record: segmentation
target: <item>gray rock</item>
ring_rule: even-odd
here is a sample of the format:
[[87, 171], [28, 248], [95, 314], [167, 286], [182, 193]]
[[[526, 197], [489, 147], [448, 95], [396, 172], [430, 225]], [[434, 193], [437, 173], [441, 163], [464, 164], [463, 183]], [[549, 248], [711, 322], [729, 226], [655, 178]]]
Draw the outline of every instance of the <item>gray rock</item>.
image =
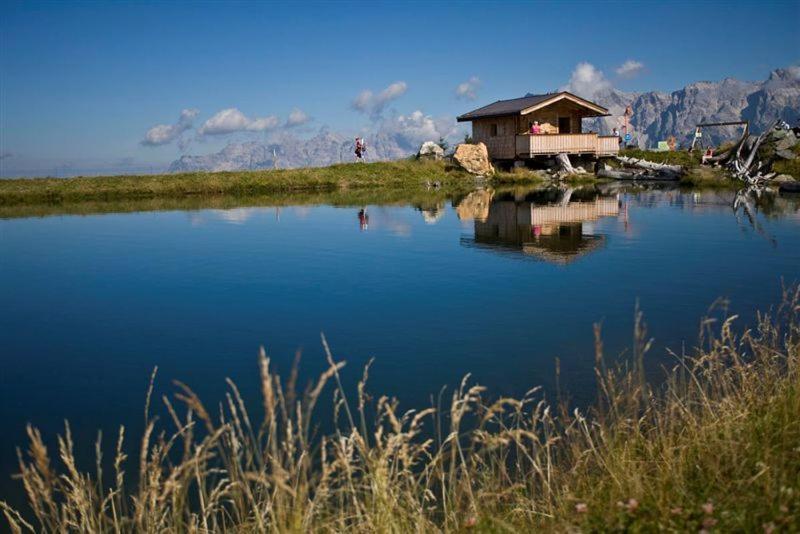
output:
[[786, 174], [781, 174], [772, 179], [772, 182], [779, 184], [784, 183], [791, 183], [796, 182], [795, 178], [790, 175]]
[[789, 160], [793, 160], [797, 158], [797, 156], [793, 151], [789, 150], [776, 150], [776, 153], [775, 151], [776, 156], [782, 159]]
[[797, 138], [792, 131], [785, 131], [786, 133], [775, 145], [776, 150], [785, 150], [793, 148], [798, 142]]
[[443, 159], [444, 155], [444, 151], [441, 146], [434, 142], [430, 141], [425, 141], [420, 147], [418, 151], [417, 156], [422, 159], [428, 159], [439, 160]]
[[791, 131], [780, 129], [776, 130], [773, 130], [773, 132], [771, 132], [770, 137], [774, 140], [778, 141], [783, 139], [787, 137], [788, 134], [793, 134]]

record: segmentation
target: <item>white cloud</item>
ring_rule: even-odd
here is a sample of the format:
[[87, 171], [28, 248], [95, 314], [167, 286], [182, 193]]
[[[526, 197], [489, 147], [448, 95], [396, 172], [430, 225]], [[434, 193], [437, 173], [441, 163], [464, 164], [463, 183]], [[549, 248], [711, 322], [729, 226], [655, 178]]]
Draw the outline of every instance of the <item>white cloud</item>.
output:
[[457, 86], [455, 91], [457, 98], [468, 100], [475, 100], [477, 97], [477, 91], [480, 87], [481, 83], [480, 78], [473, 76], [466, 81], [461, 83]]
[[199, 135], [221, 135], [244, 131], [264, 131], [275, 128], [279, 125], [280, 121], [276, 116], [270, 116], [259, 118], [249, 118], [236, 108], [228, 108], [220, 111], [204, 122], [198, 131]]
[[365, 90], [358, 94], [352, 103], [352, 108], [360, 112], [369, 114], [374, 117], [380, 116], [388, 104], [406, 93], [408, 86], [404, 81], [399, 81], [389, 85], [379, 93], [375, 94], [369, 90]]
[[584, 98], [590, 99], [599, 94], [611, 89], [612, 85], [605, 77], [603, 73], [588, 62], [581, 62], [576, 66], [571, 75], [569, 82], [565, 86], [561, 87], [561, 91], [568, 91]]
[[157, 125], [149, 129], [141, 143], [147, 146], [158, 146], [167, 144], [175, 140], [184, 132], [192, 128], [194, 119], [199, 113], [197, 109], [183, 109], [178, 120], [175, 124], [167, 125]]
[[399, 115], [383, 121], [378, 129], [381, 133], [393, 136], [402, 146], [416, 150], [423, 141], [436, 141], [440, 138], [456, 138], [460, 133], [458, 125], [452, 117], [443, 117], [435, 118], [418, 110], [407, 115]]
[[642, 72], [645, 67], [643, 63], [635, 60], [629, 59], [619, 66], [616, 70], [617, 75], [626, 78], [631, 78], [636, 76]]
[[295, 107], [289, 115], [287, 120], [285, 124], [285, 127], [289, 128], [303, 125], [309, 122], [311, 119], [306, 113], [299, 109]]

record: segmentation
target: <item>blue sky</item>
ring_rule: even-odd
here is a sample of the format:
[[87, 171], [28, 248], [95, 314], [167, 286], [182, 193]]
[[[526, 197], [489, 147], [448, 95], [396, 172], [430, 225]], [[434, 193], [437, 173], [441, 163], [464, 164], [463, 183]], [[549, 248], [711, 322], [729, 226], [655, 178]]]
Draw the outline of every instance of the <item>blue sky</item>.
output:
[[[166, 163], [181, 155], [180, 138], [189, 154], [209, 154], [234, 139], [260, 139], [284, 130], [291, 111], [301, 125], [292, 129], [296, 135], [310, 135], [324, 125], [347, 134], [369, 129], [376, 118], [375, 108], [383, 101], [382, 114], [408, 114], [416, 110], [435, 117], [451, 117], [489, 101], [556, 89], [565, 84], [578, 63], [590, 62], [622, 91], [673, 90], [696, 80], [717, 80], [728, 76], [762, 81], [772, 69], [800, 63], [800, 2], [578, 2], [360, 3], [59, 3], [3, 2], [0, 23], [0, 149], [3, 167], [39, 162], [51, 165], [81, 161]], [[187, 130], [168, 143], [142, 145], [148, 130], [158, 125], [175, 126], [182, 110], [198, 110], [186, 117]], [[232, 107], [244, 116], [226, 116], [244, 130], [228, 134], [198, 135], [199, 128], [219, 111]], [[457, 85], [476, 77], [474, 102], [456, 94]], [[353, 108], [352, 102], [365, 90], [373, 92], [362, 99], [366, 113]], [[630, 76], [620, 76], [614, 71], [630, 59]], [[159, 142], [177, 131], [161, 130]], [[396, 82], [384, 100], [377, 95]]]

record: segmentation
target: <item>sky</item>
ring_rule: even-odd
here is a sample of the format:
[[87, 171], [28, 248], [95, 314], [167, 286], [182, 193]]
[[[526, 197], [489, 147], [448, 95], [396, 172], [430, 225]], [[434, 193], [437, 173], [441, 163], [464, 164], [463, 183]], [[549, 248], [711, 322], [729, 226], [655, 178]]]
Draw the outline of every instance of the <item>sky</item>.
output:
[[3, 2], [0, 8], [0, 172], [6, 175], [22, 168], [163, 166], [183, 154], [208, 154], [232, 141], [261, 140], [285, 133], [308, 137], [323, 128], [349, 134], [368, 131], [387, 117], [427, 117], [442, 121], [494, 100], [557, 90], [587, 63], [617, 88], [627, 91], [676, 90], [693, 81], [732, 78], [763, 81], [772, 69], [800, 64], [800, 2], [699, 2], [407, 2], [308, 3], [232, 2], [219, 3], [123, 2]]

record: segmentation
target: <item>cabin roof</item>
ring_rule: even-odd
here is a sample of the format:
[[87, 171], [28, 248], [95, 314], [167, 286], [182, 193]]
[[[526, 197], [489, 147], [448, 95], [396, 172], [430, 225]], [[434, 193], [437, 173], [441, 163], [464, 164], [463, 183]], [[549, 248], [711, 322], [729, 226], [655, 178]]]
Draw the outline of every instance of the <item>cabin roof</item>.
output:
[[592, 112], [591, 116], [600, 116], [609, 113], [606, 108], [568, 92], [562, 92], [537, 95], [528, 95], [524, 97], [506, 100], [499, 100], [493, 103], [456, 117], [458, 122], [472, 121], [476, 119], [510, 115], [525, 114], [563, 99], [567, 99], [582, 107], [586, 108]]

